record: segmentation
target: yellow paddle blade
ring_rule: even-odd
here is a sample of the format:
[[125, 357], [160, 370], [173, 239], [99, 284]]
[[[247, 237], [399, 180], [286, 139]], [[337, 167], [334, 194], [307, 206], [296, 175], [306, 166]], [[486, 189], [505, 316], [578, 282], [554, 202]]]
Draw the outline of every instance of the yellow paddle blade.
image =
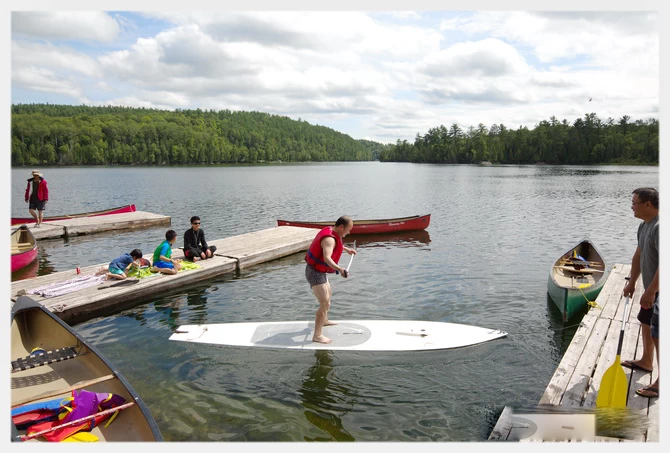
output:
[[590, 283], [585, 283], [587, 284], [583, 284], [578, 287], [581, 289], [586, 288], [592, 286]]
[[625, 373], [620, 363], [620, 356], [616, 356], [615, 362], [607, 369], [603, 376], [596, 400], [596, 407], [626, 407], [627, 399], [628, 381]]

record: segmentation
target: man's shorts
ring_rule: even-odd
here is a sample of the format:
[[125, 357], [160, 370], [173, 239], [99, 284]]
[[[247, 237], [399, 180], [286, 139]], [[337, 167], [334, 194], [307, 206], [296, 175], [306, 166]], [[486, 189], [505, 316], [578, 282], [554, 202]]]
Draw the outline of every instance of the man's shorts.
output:
[[40, 211], [46, 210], [45, 209], [45, 201], [36, 201], [30, 200], [29, 203], [29, 209], [36, 209]]
[[113, 274], [120, 275], [124, 275], [125, 273], [124, 271], [114, 266], [111, 266], [111, 264], [108, 268], [109, 272]]
[[[651, 325], [651, 321], [653, 313], [653, 307], [648, 309], [647, 309], [640, 307], [640, 310], [638, 314], [637, 318], [640, 322], [641, 323], [647, 325]], [[658, 292], [656, 295], [656, 301], [658, 298]]]
[[310, 288], [316, 285], [324, 284], [328, 282], [327, 275], [326, 273], [320, 272], [313, 268], [311, 265], [307, 264], [305, 270], [305, 275], [307, 280], [310, 285]]
[[161, 260], [159, 260], [154, 263], [154, 265], [155, 267], [160, 268], [165, 268], [172, 269], [174, 268], [174, 264], [170, 262], [166, 262]]
[[651, 319], [650, 329], [652, 338], [659, 338], [659, 298], [657, 297], [654, 303], [653, 308], [653, 313]]

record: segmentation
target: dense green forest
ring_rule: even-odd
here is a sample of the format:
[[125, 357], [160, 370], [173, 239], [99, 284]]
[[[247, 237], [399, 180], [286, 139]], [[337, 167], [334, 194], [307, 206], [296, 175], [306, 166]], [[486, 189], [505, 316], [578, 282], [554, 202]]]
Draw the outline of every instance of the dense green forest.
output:
[[286, 117], [259, 112], [184, 110], [169, 111], [143, 108], [78, 106], [43, 104], [12, 104], [12, 140], [11, 161], [13, 166], [54, 165], [99, 165], [114, 164], [163, 165], [326, 161], [367, 161], [371, 160], [436, 163], [479, 163], [485, 161], [504, 164], [598, 164], [602, 163], [659, 164], [659, 123], [656, 119], [631, 121], [630, 116], [602, 121], [592, 112], [570, 124], [567, 120], [559, 121], [554, 117], [539, 123], [532, 131], [525, 127], [514, 130], [495, 124], [488, 128], [484, 124], [464, 130], [455, 123], [448, 128], [441, 126], [430, 129], [425, 135], [417, 134], [413, 144], [401, 139], [391, 146], [368, 140], [356, 140], [347, 135], [326, 127]]
[[598, 118], [595, 113], [590, 113], [570, 124], [567, 120], [559, 121], [554, 117], [539, 123], [532, 131], [523, 126], [516, 130], [507, 129], [504, 125], [492, 125], [489, 130], [483, 123], [464, 131], [455, 123], [448, 128], [441, 126], [431, 129], [423, 136], [418, 134], [413, 144], [403, 139], [380, 154], [380, 161], [443, 163], [480, 163], [484, 161], [505, 164], [533, 164], [537, 163], [556, 164], [659, 164], [659, 123], [657, 119], [631, 121], [630, 116], [624, 116], [617, 121], [611, 118], [605, 121]]
[[247, 112], [187, 110], [170, 111], [140, 108], [75, 106], [42, 104], [19, 104], [12, 106], [12, 151], [11, 156], [12, 165], [79, 165], [124, 164], [159, 165], [322, 161], [368, 161], [377, 158], [384, 145], [358, 140], [329, 128], [285, 117], [258, 112]]

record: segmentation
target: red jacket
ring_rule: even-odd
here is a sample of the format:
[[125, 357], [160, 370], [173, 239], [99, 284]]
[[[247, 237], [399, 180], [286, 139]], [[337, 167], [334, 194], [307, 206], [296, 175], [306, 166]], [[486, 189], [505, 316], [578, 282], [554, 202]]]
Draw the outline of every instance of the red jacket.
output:
[[329, 266], [328, 266], [323, 259], [323, 249], [320, 242], [326, 237], [330, 236], [335, 238], [336, 244], [331, 256], [332, 260], [338, 264], [343, 251], [343, 242], [340, 236], [333, 231], [332, 227], [326, 227], [317, 234], [309, 248], [305, 257], [305, 261], [314, 267], [317, 271], [327, 273], [333, 273], [336, 271]]
[[[47, 181], [42, 177], [40, 177], [40, 181], [38, 186], [37, 197], [39, 201], [48, 201], [48, 190]], [[25, 201], [28, 201], [30, 197], [30, 192], [33, 181], [33, 178], [29, 178], [27, 186], [25, 193]]]

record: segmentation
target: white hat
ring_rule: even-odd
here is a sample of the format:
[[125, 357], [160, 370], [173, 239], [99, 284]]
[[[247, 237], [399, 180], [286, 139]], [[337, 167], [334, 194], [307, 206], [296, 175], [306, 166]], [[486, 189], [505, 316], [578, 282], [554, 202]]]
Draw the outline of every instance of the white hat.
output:
[[36, 175], [40, 176], [44, 176], [43, 175], [39, 170], [33, 170], [32, 172], [32, 176]]

